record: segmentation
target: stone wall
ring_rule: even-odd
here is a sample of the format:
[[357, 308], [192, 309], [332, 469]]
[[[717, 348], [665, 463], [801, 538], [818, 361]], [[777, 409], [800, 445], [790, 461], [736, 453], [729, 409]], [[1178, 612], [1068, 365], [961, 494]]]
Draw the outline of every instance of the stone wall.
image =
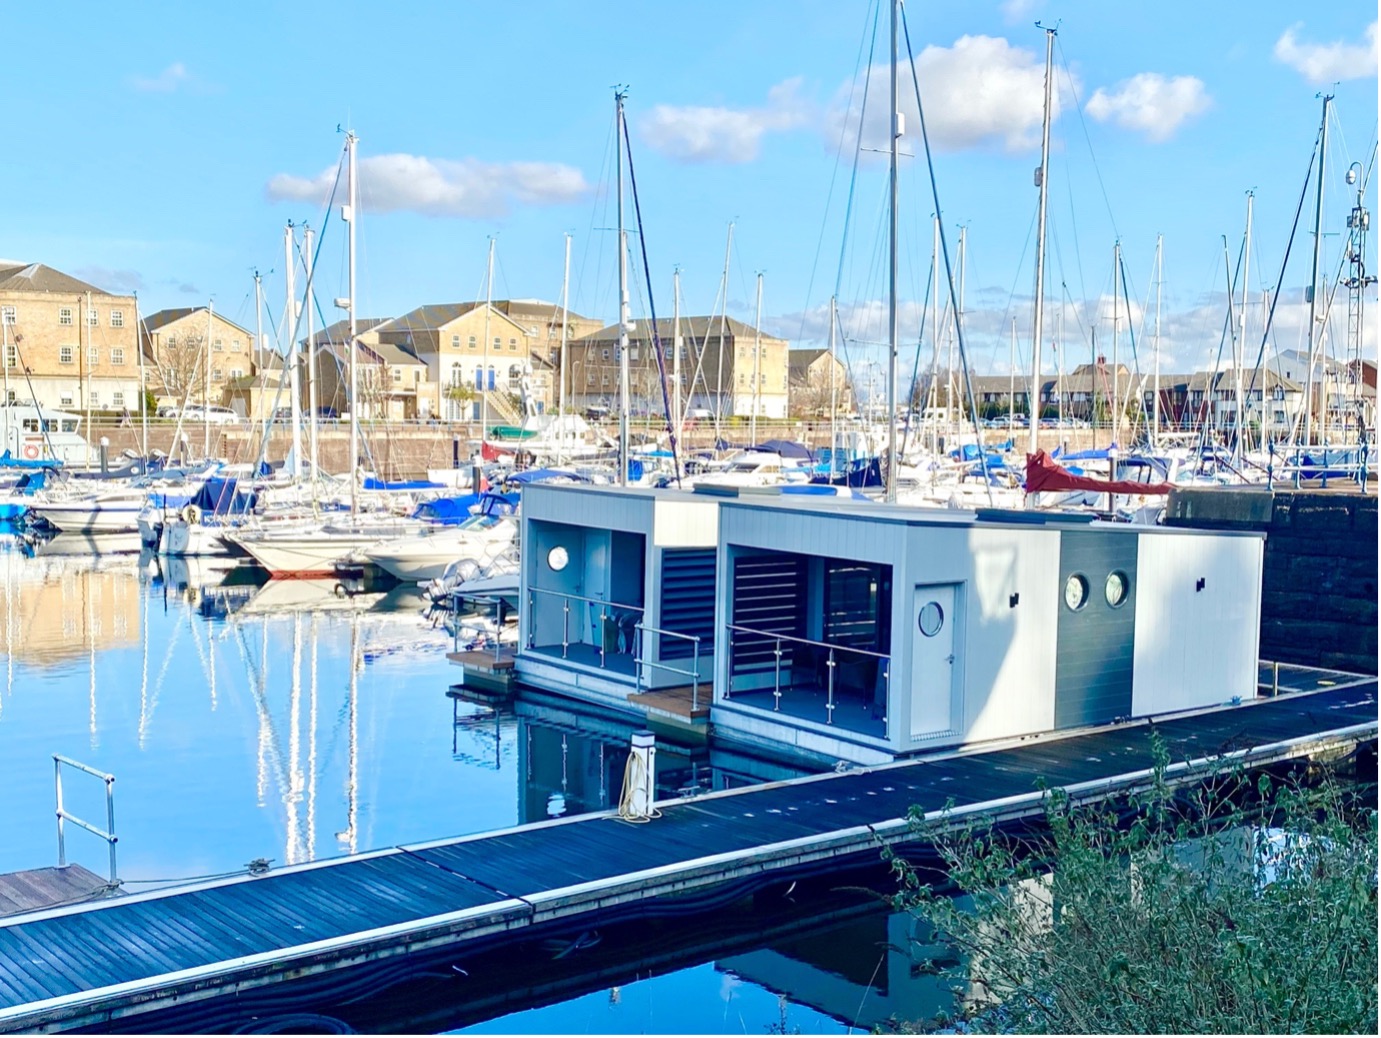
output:
[[1266, 531], [1261, 622], [1261, 655], [1263, 659], [1373, 674], [1378, 671], [1378, 497], [1354, 492], [1185, 488], [1172, 491], [1165, 521], [1170, 525], [1214, 529], [1250, 529]]

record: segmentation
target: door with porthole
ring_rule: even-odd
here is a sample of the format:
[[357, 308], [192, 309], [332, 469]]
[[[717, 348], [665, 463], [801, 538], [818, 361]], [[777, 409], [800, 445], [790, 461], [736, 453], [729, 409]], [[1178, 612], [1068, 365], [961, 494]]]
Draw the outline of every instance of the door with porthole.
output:
[[954, 732], [958, 708], [959, 671], [958, 608], [960, 600], [959, 585], [955, 584], [917, 585], [913, 597], [912, 620], [912, 659], [910, 693], [910, 734], [913, 739], [934, 737]]

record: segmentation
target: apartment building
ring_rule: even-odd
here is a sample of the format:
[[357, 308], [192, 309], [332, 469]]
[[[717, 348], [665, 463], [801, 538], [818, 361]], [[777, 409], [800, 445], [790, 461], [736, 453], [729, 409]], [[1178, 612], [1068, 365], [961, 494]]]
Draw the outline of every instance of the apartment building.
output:
[[42, 407], [71, 410], [95, 409], [138, 410], [140, 397], [139, 346], [137, 330], [137, 302], [134, 296], [109, 292], [43, 264], [0, 266], [0, 364], [3, 368], [3, 398], [11, 402], [36, 402]]
[[147, 371], [149, 390], [154, 394], [158, 406], [183, 406], [190, 403], [224, 405], [233, 392], [227, 392], [255, 373], [254, 334], [206, 306], [160, 310], [141, 319], [139, 332]]

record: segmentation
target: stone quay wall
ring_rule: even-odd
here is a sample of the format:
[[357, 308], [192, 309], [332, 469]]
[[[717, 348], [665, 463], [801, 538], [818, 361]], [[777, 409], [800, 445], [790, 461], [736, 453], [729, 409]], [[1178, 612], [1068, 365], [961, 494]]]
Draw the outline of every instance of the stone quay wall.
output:
[[1370, 674], [1378, 673], [1378, 496], [1345, 491], [1184, 488], [1171, 492], [1166, 521], [1169, 525], [1213, 529], [1252, 529], [1266, 532], [1261, 621], [1261, 655], [1263, 659]]

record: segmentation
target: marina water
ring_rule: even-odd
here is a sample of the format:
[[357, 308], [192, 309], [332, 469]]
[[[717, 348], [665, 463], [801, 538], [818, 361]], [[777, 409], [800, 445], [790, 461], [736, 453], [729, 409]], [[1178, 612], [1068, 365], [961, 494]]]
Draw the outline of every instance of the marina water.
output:
[[[423, 601], [412, 591], [346, 596], [334, 581], [258, 582], [139, 554], [62, 554], [67, 546], [54, 540], [31, 555], [14, 542], [0, 552], [0, 624], [4, 671], [0, 699], [0, 873], [56, 864], [53, 753], [113, 774], [119, 876], [130, 893], [202, 877], [244, 873], [259, 858], [276, 867], [414, 841], [490, 830], [616, 804], [627, 741], [616, 733], [584, 734], [565, 721], [493, 712], [446, 695], [459, 672], [446, 658], [452, 638], [422, 615]], [[788, 998], [709, 959], [704, 963], [475, 1025], [475, 1030], [576, 1032], [842, 1030], [846, 1021]], [[98, 824], [106, 817], [102, 782], [70, 771], [63, 777], [66, 809]], [[97, 837], [67, 826], [67, 858], [104, 875], [108, 850]], [[886, 915], [878, 909], [867, 950], [873, 971], [886, 930]], [[667, 753], [667, 772], [676, 786], [701, 779]]]

